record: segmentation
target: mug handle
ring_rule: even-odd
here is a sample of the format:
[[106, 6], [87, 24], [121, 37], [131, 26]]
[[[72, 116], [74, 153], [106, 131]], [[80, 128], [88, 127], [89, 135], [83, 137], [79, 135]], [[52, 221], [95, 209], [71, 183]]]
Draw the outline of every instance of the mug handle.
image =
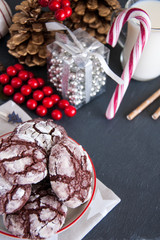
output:
[[[124, 26], [122, 30], [121, 31], [120, 35], [119, 36], [118, 43], [123, 49], [124, 47], [124, 45], [126, 40], [127, 26]], [[126, 9], [127, 8], [118, 8], [114, 10], [111, 17], [111, 21], [110, 24], [112, 25], [115, 19], [119, 14], [120, 13]]]

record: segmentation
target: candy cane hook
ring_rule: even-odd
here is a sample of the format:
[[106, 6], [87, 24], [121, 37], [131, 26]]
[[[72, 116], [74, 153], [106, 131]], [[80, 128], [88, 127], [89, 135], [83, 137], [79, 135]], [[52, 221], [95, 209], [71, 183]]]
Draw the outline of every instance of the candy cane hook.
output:
[[124, 85], [117, 85], [106, 111], [106, 118], [111, 119], [114, 117], [118, 109], [123, 98], [128, 87], [137, 65], [141, 55], [146, 44], [150, 33], [151, 25], [150, 19], [147, 13], [141, 9], [137, 8], [130, 8], [132, 9], [125, 10], [120, 13], [113, 23], [108, 34], [106, 38], [106, 42], [112, 46], [114, 47], [118, 41], [119, 35], [124, 24], [129, 20], [133, 18], [139, 20], [140, 24], [140, 31], [135, 44], [133, 48], [132, 49], [130, 56], [128, 60], [121, 76], [121, 77], [124, 81]]

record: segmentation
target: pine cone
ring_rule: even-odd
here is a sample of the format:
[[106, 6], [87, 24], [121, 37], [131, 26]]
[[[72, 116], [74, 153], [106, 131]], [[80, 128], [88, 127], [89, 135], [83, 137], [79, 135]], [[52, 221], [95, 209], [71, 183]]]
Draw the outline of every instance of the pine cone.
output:
[[94, 37], [98, 39], [100, 42], [105, 43], [106, 36], [110, 28], [110, 26], [111, 16], [114, 10], [120, 8], [120, 3], [116, 0], [71, 0], [71, 5], [73, 12], [72, 16], [64, 23], [72, 30], [74, 30], [78, 28], [81, 28], [86, 31]]
[[46, 64], [46, 57], [47, 52], [46, 49], [46, 45], [50, 43], [54, 40], [54, 32], [47, 32], [45, 25], [45, 23], [54, 19], [54, 12], [43, 12], [41, 7], [38, 3], [38, 0], [25, 0], [21, 2], [21, 4], [16, 6], [16, 11], [20, 11], [14, 15], [12, 19], [13, 23], [9, 29], [10, 34], [11, 36], [7, 43], [9, 49], [9, 53], [14, 56], [18, 59], [20, 63], [25, 64], [31, 67], [36, 65], [41, 66]]

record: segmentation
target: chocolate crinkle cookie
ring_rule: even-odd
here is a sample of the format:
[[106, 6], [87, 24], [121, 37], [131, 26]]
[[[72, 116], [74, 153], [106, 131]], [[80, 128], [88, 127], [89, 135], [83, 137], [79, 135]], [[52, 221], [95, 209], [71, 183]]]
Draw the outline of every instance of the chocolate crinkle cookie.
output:
[[39, 118], [21, 123], [16, 127], [11, 135], [6, 138], [0, 140], [0, 214], [3, 214], [4, 226], [14, 235], [21, 238], [34, 239], [45, 239], [49, 238], [59, 230], [61, 229], [65, 221], [67, 213], [67, 208], [75, 208], [89, 200], [92, 191], [91, 187], [92, 181], [92, 165], [87, 153], [79, 144], [69, 138], [64, 128], [56, 124], [50, 119], [44, 120]]
[[12, 184], [23, 184], [21, 185], [36, 183], [40, 181], [46, 177], [47, 173], [47, 165], [46, 167], [47, 160], [47, 156], [45, 151], [34, 143], [30, 143], [25, 141], [12, 141], [9, 137], [1, 142], [0, 147], [0, 172], [1, 176]]
[[15, 212], [22, 208], [28, 200], [30, 196], [31, 192], [31, 185], [13, 185], [7, 181], [0, 175], [0, 214], [2, 214], [7, 213], [7, 214]]
[[63, 201], [65, 205], [71, 208], [77, 207], [88, 200], [91, 195], [91, 184], [92, 178], [91, 174], [92, 168], [89, 158], [86, 152], [83, 148], [74, 141], [69, 138], [62, 140], [52, 147], [51, 152], [49, 158], [49, 172], [51, 185], [53, 190], [59, 198], [59, 199]]
[[50, 119], [45, 120], [38, 118], [36, 119], [27, 121], [23, 123], [16, 127], [11, 136], [13, 140], [24, 140], [30, 142], [36, 142], [38, 146], [42, 147], [46, 152], [49, 152], [52, 145], [56, 144], [62, 138], [67, 136], [67, 134], [64, 128], [54, 123], [54, 121]]
[[64, 224], [67, 212], [67, 208], [57, 197], [52, 190], [50, 186], [46, 187], [46, 184], [43, 183], [39, 186], [34, 186], [30, 197], [28, 201], [24, 207], [19, 211], [15, 213], [11, 214], [6, 214], [3, 219], [5, 227], [13, 234], [17, 236], [22, 238], [33, 239], [45, 239], [50, 237], [58, 231], [62, 226]]

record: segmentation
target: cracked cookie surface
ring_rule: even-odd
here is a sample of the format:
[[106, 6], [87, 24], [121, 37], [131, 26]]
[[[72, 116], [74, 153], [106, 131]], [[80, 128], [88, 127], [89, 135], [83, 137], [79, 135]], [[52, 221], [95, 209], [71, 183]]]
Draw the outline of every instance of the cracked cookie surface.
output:
[[49, 172], [51, 185], [53, 190], [59, 198], [60, 200], [64, 201], [65, 205], [69, 207], [74, 208], [80, 205], [85, 202], [90, 198], [91, 194], [91, 189], [92, 175], [91, 177], [92, 167], [89, 158], [87, 154], [79, 144], [69, 138], [62, 140], [54, 146], [52, 147], [51, 152], [49, 158]]
[[11, 141], [9, 136], [9, 138], [2, 140], [0, 146], [0, 172], [1, 176], [14, 185], [17, 184], [23, 184], [21, 185], [36, 183], [40, 181], [46, 177], [47, 173], [47, 167], [46, 165], [47, 161], [47, 157], [45, 151], [34, 143], [30, 143], [25, 141]]
[[30, 198], [24, 207], [19, 211], [15, 213], [5, 215], [3, 220], [6, 227], [11, 233], [19, 237], [27, 238], [32, 239], [45, 239], [50, 237], [54, 234], [61, 228], [64, 223], [66, 216], [67, 212], [67, 208], [56, 196], [52, 190], [50, 186], [42, 183], [41, 185], [38, 184], [34, 186]]
[[36, 142], [38, 146], [42, 147], [46, 152], [50, 151], [51, 146], [55, 144], [64, 137], [68, 135], [63, 127], [56, 124], [50, 119], [45, 120], [39, 119], [33, 119], [35, 120], [30, 120], [23, 123], [16, 127], [11, 136], [13, 140], [24, 140], [30, 142]]
[[8, 213], [12, 213], [17, 211], [23, 207], [28, 200], [30, 196], [31, 192], [31, 185], [13, 185], [11, 184], [3, 178], [2, 178], [0, 174], [0, 214]]

